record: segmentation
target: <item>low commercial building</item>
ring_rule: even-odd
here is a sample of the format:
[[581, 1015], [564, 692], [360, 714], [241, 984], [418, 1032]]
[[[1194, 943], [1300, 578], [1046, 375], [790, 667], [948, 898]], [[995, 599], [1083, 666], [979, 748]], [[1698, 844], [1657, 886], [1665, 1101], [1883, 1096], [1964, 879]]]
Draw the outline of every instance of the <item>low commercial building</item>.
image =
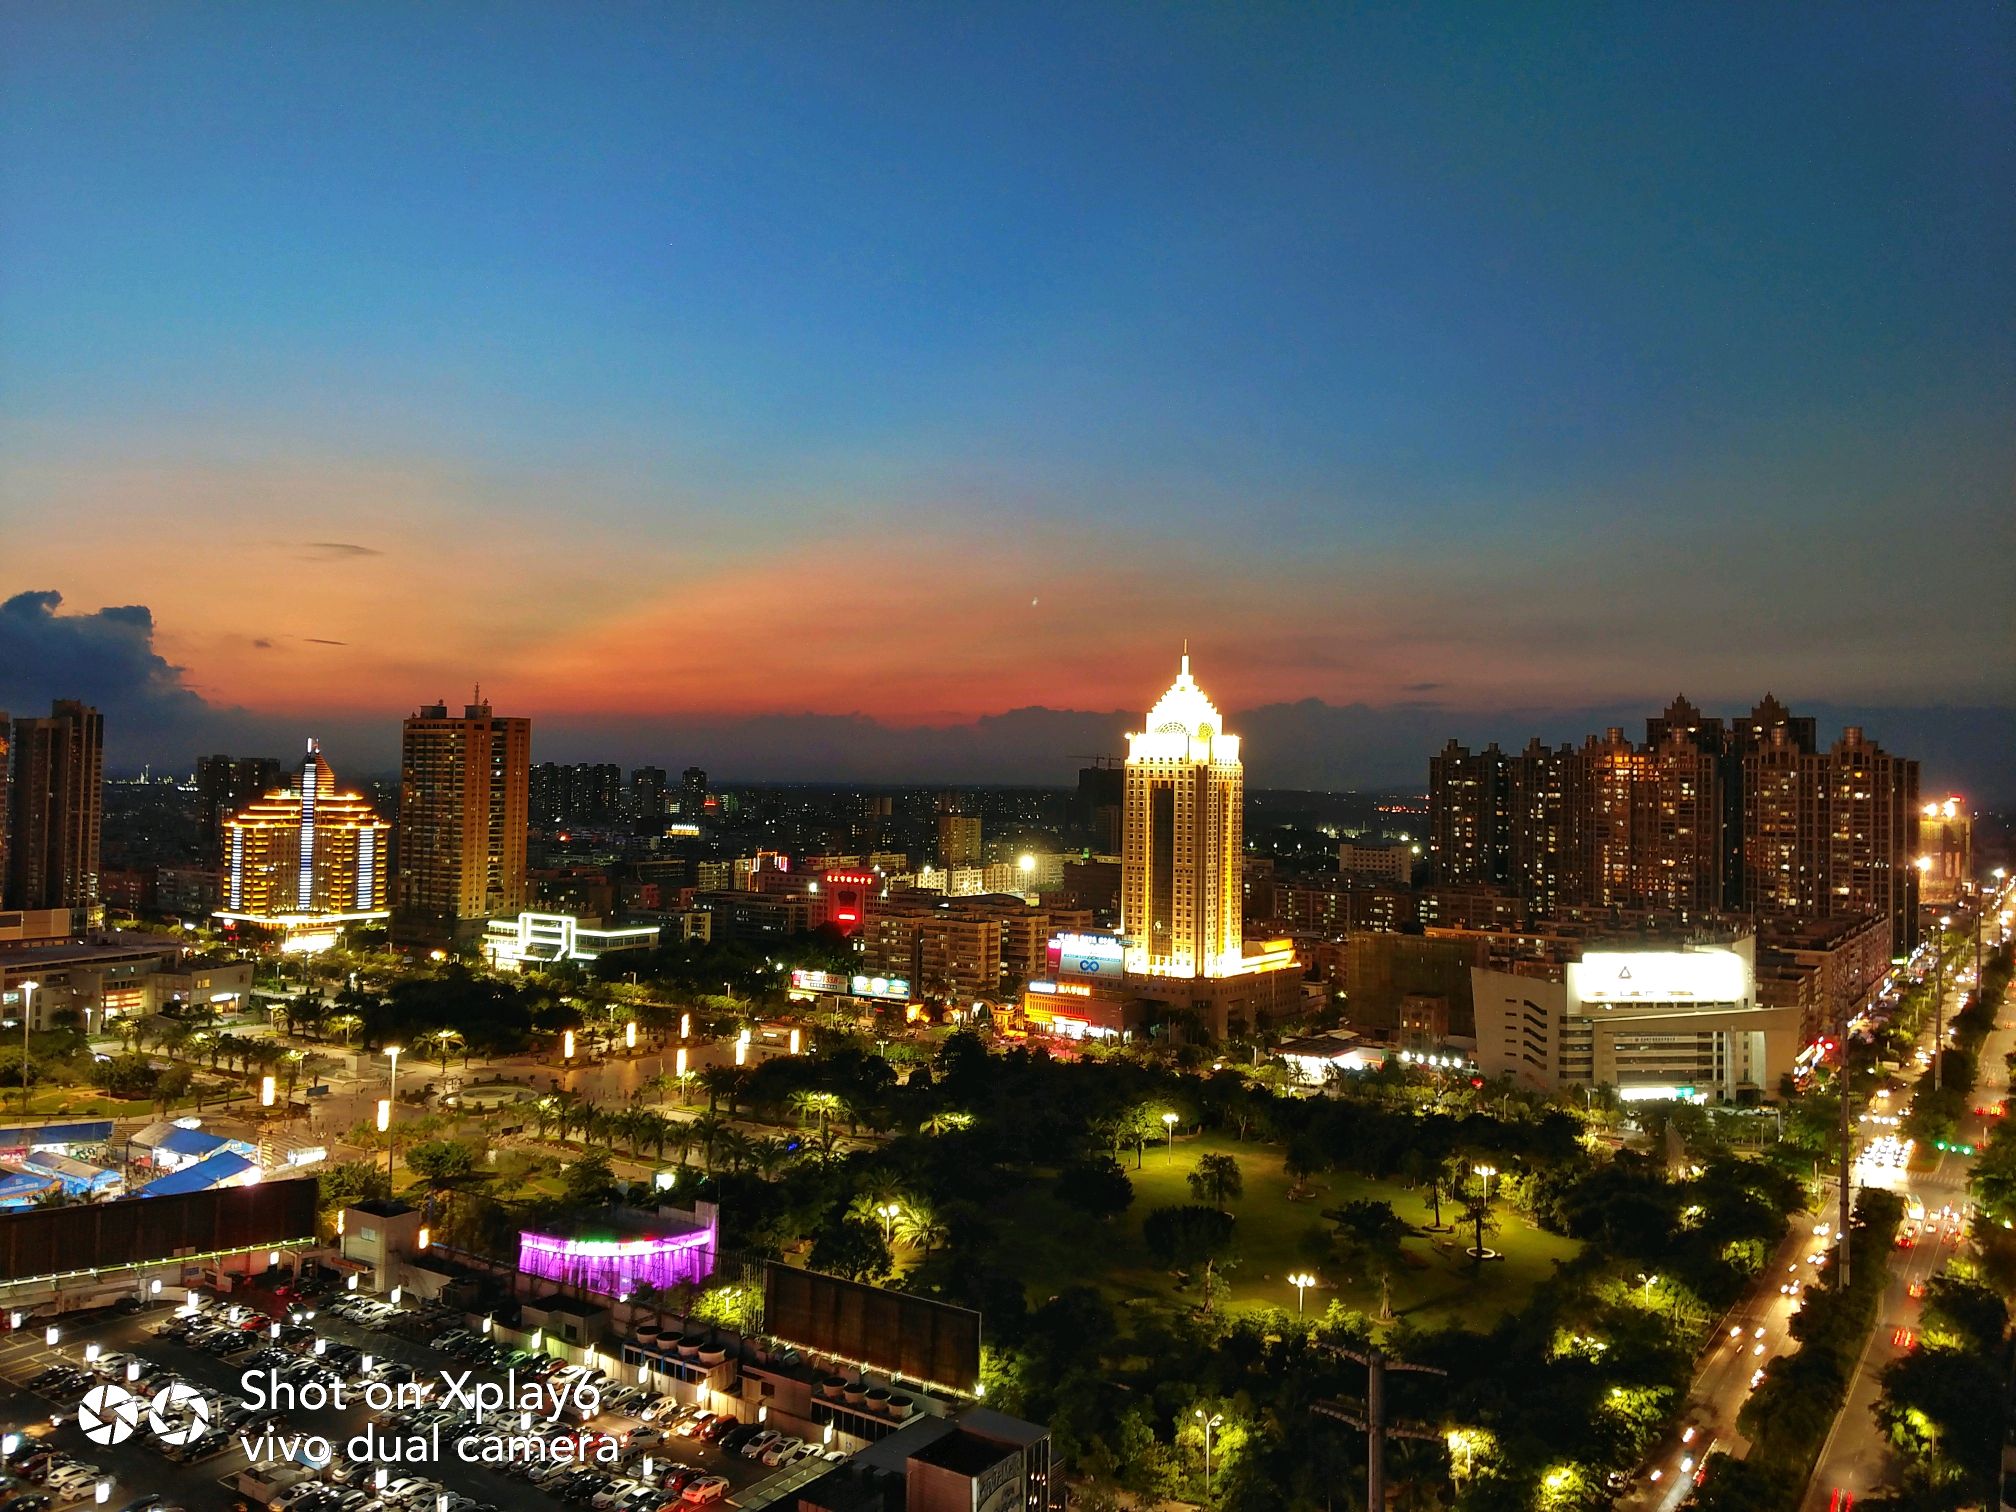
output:
[[572, 915], [524, 912], [514, 917], [488, 920], [483, 943], [484, 956], [499, 970], [512, 971], [564, 962], [589, 963], [609, 954], [656, 949], [661, 931], [655, 924], [605, 928], [599, 919], [581, 919]]
[[0, 951], [0, 1017], [18, 1018], [26, 1006], [33, 1029], [49, 1029], [71, 1013], [88, 1033], [99, 1033], [120, 1016], [155, 1013], [188, 1002], [214, 1003], [220, 1011], [234, 1010], [252, 991], [252, 963], [243, 960], [213, 961], [187, 951], [173, 935], [110, 934]]
[[1717, 1101], [1770, 1095], [1784, 1072], [1792, 1068], [1801, 1045], [1798, 1009], [1765, 1005], [1758, 998], [1754, 938], [1747, 936], [1716, 944], [1687, 943], [1665, 948], [1587, 949], [1562, 962], [1520, 962], [1511, 970], [1472, 968], [1479, 1065], [1487, 1076], [1506, 1076], [1541, 1092], [1611, 1085], [1627, 1100], [1674, 1098]]

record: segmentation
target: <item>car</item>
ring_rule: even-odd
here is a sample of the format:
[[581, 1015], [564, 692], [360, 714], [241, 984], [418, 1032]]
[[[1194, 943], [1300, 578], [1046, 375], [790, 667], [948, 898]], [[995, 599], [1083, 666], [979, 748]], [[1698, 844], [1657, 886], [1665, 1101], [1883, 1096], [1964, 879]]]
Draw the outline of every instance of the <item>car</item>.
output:
[[717, 1475], [700, 1478], [686, 1487], [681, 1494], [681, 1501], [690, 1505], [705, 1505], [719, 1501], [727, 1494], [730, 1484], [726, 1478]]

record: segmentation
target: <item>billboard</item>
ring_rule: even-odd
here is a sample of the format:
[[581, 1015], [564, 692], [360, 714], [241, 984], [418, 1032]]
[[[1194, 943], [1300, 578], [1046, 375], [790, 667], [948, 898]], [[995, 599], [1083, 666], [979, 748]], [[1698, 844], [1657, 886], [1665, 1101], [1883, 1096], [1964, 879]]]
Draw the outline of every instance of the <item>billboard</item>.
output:
[[765, 1332], [804, 1348], [934, 1385], [970, 1392], [979, 1379], [981, 1315], [972, 1310], [770, 1261], [765, 1274]]
[[35, 1209], [0, 1215], [0, 1283], [78, 1273], [311, 1239], [316, 1233], [317, 1182], [311, 1177], [150, 1198]]
[[1053, 976], [1063, 978], [1102, 978], [1118, 982], [1124, 978], [1124, 945], [1117, 936], [1075, 932], [1065, 932], [1051, 937], [1047, 947], [1048, 963]]
[[1740, 1003], [1751, 998], [1746, 960], [1736, 952], [1723, 950], [1686, 951], [1592, 951], [1567, 966], [1566, 977], [1572, 999], [1586, 1003]]
[[842, 974], [820, 971], [794, 969], [790, 974], [790, 983], [793, 990], [823, 994], [846, 994], [850, 989], [850, 978]]
[[858, 996], [895, 1001], [909, 1001], [909, 984], [906, 979], [889, 977], [861, 975], [849, 976], [837, 973], [806, 970], [792, 970], [789, 981], [792, 990], [809, 993]]

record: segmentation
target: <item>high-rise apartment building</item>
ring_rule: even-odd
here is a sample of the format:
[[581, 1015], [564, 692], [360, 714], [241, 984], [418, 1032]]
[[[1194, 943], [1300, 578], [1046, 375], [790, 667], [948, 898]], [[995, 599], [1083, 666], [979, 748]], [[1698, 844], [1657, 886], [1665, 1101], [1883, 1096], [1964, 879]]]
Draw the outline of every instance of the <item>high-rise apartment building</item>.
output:
[[333, 945], [344, 926], [387, 918], [390, 827], [358, 793], [339, 791], [332, 770], [311, 738], [298, 776], [290, 787], [279, 786], [246, 804], [224, 822], [221, 846], [222, 900], [218, 918], [278, 935], [284, 951], [315, 951]]
[[1176, 681], [1149, 712], [1144, 732], [1127, 736], [1121, 911], [1128, 972], [1177, 977], [1216, 977], [1239, 972], [1243, 956], [1243, 776], [1238, 737], [1225, 732], [1219, 712], [1193, 679], [1186, 651]]
[[13, 719], [8, 756], [6, 866], [3, 902], [12, 909], [90, 909], [99, 902], [100, 845], [103, 798], [103, 721], [99, 711], [74, 700], [56, 700], [48, 717]]
[[1575, 749], [1548, 750], [1536, 741], [1515, 757], [1491, 746], [1476, 754], [1452, 742], [1430, 761], [1430, 838], [1437, 879], [1444, 884], [1503, 883], [1546, 914], [1571, 905], [1670, 909], [1689, 915], [1721, 910], [1822, 919], [1863, 911], [1889, 919], [1894, 949], [1904, 949], [1916, 939], [1917, 763], [1891, 756], [1851, 727], [1830, 751], [1818, 749], [1814, 724], [1768, 696], [1744, 718], [1723, 723], [1680, 698], [1648, 723], [1645, 743], [1634, 743], [1617, 727]]
[[683, 818], [697, 819], [705, 809], [708, 795], [708, 776], [705, 770], [696, 766], [686, 768], [682, 774], [680, 809]]
[[198, 758], [195, 774], [205, 846], [211, 855], [219, 855], [226, 821], [251, 802], [281, 787], [282, 767], [276, 758], [215, 755]]
[[966, 867], [976, 867], [981, 864], [983, 851], [982, 821], [979, 817], [960, 814], [941, 814], [937, 819], [939, 864], [945, 870]]
[[528, 780], [530, 822], [546, 828], [568, 825], [607, 827], [625, 817], [625, 790], [621, 768], [613, 763], [542, 763], [530, 768]]
[[394, 927], [402, 938], [422, 940], [473, 936], [490, 916], [522, 913], [526, 906], [526, 843], [531, 727], [529, 719], [496, 716], [488, 703], [477, 702], [455, 717], [442, 703], [424, 707], [404, 722]]
[[628, 796], [630, 817], [641, 826], [658, 826], [665, 816], [665, 798], [668, 774], [665, 769], [649, 766], [631, 770]]
[[1506, 758], [1495, 742], [1476, 754], [1452, 739], [1441, 752], [1430, 758], [1430, 849], [1440, 881], [1496, 883], [1507, 881], [1510, 865], [1508, 829], [1508, 775]]

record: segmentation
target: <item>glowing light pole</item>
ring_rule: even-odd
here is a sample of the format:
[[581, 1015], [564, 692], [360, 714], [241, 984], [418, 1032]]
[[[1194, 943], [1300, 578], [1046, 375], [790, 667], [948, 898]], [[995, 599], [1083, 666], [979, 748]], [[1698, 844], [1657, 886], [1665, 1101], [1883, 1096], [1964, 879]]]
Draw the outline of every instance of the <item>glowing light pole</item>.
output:
[[1649, 1309], [1650, 1305], [1650, 1290], [1660, 1279], [1657, 1274], [1649, 1274], [1641, 1272], [1637, 1275], [1643, 1287], [1643, 1305]]
[[1161, 1117], [1165, 1127], [1167, 1148], [1173, 1157], [1173, 1137], [1174, 1129], [1179, 1120], [1177, 1114], [1173, 1112], [1165, 1112]]
[[1202, 1409], [1193, 1409], [1193, 1416], [1204, 1424], [1204, 1452], [1205, 1468], [1204, 1497], [1205, 1505], [1209, 1505], [1211, 1497], [1212, 1441], [1213, 1430], [1224, 1421], [1222, 1413], [1212, 1413], [1207, 1417]]
[[1289, 1275], [1286, 1279], [1297, 1288], [1298, 1304], [1298, 1317], [1303, 1316], [1306, 1287], [1316, 1284], [1317, 1278], [1307, 1272], [1298, 1272]]
[[25, 981], [20, 984], [20, 990], [23, 996], [22, 1021], [22, 1111], [25, 1120], [28, 1111], [30, 1079], [29, 1060], [29, 1034], [32, 1017], [33, 995], [41, 985], [36, 981]]
[[893, 1219], [903, 1211], [899, 1205], [893, 1201], [878, 1205], [873, 1209], [883, 1222], [885, 1244], [892, 1238]]

